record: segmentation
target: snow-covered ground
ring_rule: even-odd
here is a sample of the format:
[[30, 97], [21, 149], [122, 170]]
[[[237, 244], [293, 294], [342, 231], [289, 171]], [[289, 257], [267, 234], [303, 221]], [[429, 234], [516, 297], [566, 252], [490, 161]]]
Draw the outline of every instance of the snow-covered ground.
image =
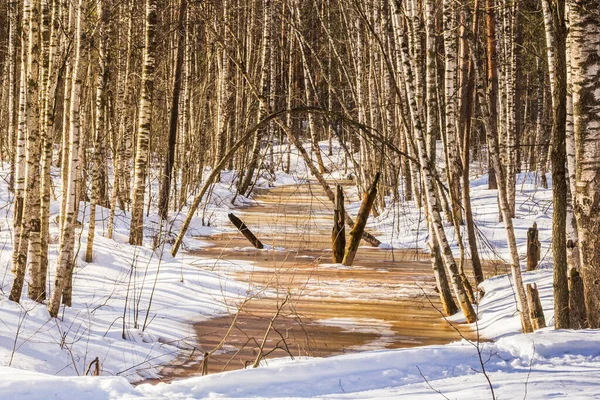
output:
[[[229, 312], [229, 302], [245, 297], [249, 289], [247, 285], [232, 280], [226, 275], [199, 269], [194, 263], [202, 262], [214, 265], [214, 269], [231, 268], [228, 262], [220, 260], [202, 260], [182, 255], [176, 259], [171, 257], [169, 244], [161, 245], [155, 250], [151, 249], [152, 236], [169, 229], [176, 234], [185, 213], [176, 214], [167, 226], [161, 228], [158, 218], [151, 216], [145, 219], [146, 246], [129, 246], [128, 241], [129, 213], [118, 212], [115, 221], [114, 240], [105, 238], [109, 210], [99, 207], [96, 214], [97, 229], [92, 263], [86, 263], [83, 258], [87, 242], [87, 225], [90, 210], [81, 202], [79, 221], [84, 220], [83, 229], [76, 232], [77, 265], [74, 274], [73, 307], [62, 308], [58, 319], [49, 318], [45, 305], [40, 305], [28, 299], [26, 285], [20, 305], [7, 300], [12, 283], [11, 265], [12, 237], [12, 210], [5, 178], [0, 183], [0, 203], [2, 207], [0, 225], [0, 365], [55, 375], [69, 376], [84, 375], [90, 363], [98, 357], [104, 375], [121, 376], [133, 382], [158, 376], [159, 366], [175, 358], [181, 350], [192, 349], [196, 339], [191, 322]], [[201, 226], [202, 215], [194, 218], [190, 235], [208, 234], [220, 231], [233, 194], [228, 185], [229, 174], [223, 173], [222, 182], [215, 186], [205, 217], [213, 226]], [[51, 209], [51, 239], [48, 282], [53, 283], [57, 254], [59, 201], [53, 201]], [[189, 246], [203, 246], [204, 241], [188, 240]], [[237, 196], [238, 204], [247, 204], [250, 200]], [[239, 269], [252, 266], [239, 264]]]
[[[271, 360], [259, 368], [186, 379], [167, 384], [133, 386], [131, 382], [157, 376], [158, 366], [171, 360], [181, 351], [193, 347], [195, 337], [191, 322], [228, 312], [252, 290], [247, 284], [236, 282], [218, 271], [253, 267], [248, 264], [232, 265], [230, 261], [201, 259], [182, 252], [175, 258], [169, 255], [169, 243], [151, 251], [151, 236], [161, 230], [159, 221], [151, 216], [145, 220], [147, 242], [142, 248], [127, 245], [128, 214], [119, 212], [114, 241], [103, 237], [108, 212], [105, 208], [98, 211], [94, 262], [87, 265], [81, 258], [87, 237], [86, 208], [82, 202], [83, 230], [76, 240], [80, 247], [74, 281], [73, 307], [63, 309], [59, 319], [50, 319], [45, 307], [32, 302], [24, 296], [20, 305], [7, 300], [12, 281], [10, 270], [12, 219], [10, 199], [5, 180], [0, 178], [0, 363], [0, 399], [46, 399], [50, 398], [113, 399], [182, 399], [244, 397], [275, 398], [334, 398], [479, 399], [492, 398], [492, 388], [497, 399], [600, 398], [600, 333], [594, 330], [570, 331], [553, 331], [553, 310], [551, 258], [551, 190], [536, 187], [533, 175], [521, 174], [518, 179], [516, 232], [520, 254], [524, 254], [526, 231], [534, 221], [538, 224], [542, 246], [542, 262], [539, 271], [524, 273], [525, 283], [537, 282], [549, 327], [532, 334], [521, 334], [510, 277], [500, 275], [482, 283], [486, 293], [479, 306], [477, 327], [482, 337], [494, 341], [469, 342], [465, 340], [447, 345], [394, 350], [377, 350], [322, 359]], [[499, 223], [495, 191], [487, 190], [486, 176], [473, 176], [471, 184], [473, 209], [481, 237], [480, 247], [485, 258], [508, 258], [503, 225]], [[422, 213], [408, 202], [391, 207], [370, 226], [383, 234], [382, 241], [397, 248], [425, 247], [427, 235]], [[206, 235], [228, 228], [224, 222], [234, 194], [234, 173], [224, 172], [214, 190], [203, 220], [211, 226], [202, 226], [202, 210], [192, 223], [189, 235]], [[263, 186], [295, 183], [309, 178], [302, 162], [295, 152], [292, 156], [292, 172], [261, 177], [256, 184]], [[103, 377], [83, 377], [90, 362], [98, 356]], [[52, 272], [56, 257], [57, 229], [54, 222], [49, 266]], [[336, 145], [333, 158], [325, 157], [329, 167], [342, 165], [341, 149]], [[176, 233], [185, 215], [185, 209], [164, 228]], [[215, 265], [214, 272], [196, 268], [197, 263]], [[185, 242], [188, 247], [207, 245], [191, 238]], [[339, 168], [330, 175], [340, 179], [347, 173]], [[52, 206], [53, 222], [58, 212], [58, 201]], [[238, 196], [236, 206], [252, 201]], [[325, 322], [338, 326], [345, 322], [336, 319]], [[452, 323], [461, 321], [461, 315], [449, 319]], [[448, 236], [453, 239], [453, 230], [448, 226]], [[4, 178], [6, 167], [0, 173]]]

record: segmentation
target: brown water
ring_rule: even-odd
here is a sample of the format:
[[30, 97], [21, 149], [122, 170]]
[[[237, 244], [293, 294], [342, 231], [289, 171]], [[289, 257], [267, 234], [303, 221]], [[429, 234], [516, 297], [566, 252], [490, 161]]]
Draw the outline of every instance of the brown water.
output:
[[[367, 247], [360, 248], [352, 268], [331, 264], [330, 242], [333, 210], [331, 204], [316, 185], [282, 186], [265, 191], [255, 198], [261, 202], [236, 213], [261, 240], [276, 250], [248, 250], [249, 244], [239, 232], [224, 234], [202, 239], [213, 243], [213, 247], [195, 251], [197, 256], [251, 262], [258, 268], [251, 272], [234, 274], [237, 280], [250, 283], [261, 294], [242, 303], [231, 304], [233, 309], [241, 308], [238, 313], [209, 319], [195, 325], [198, 345], [195, 351], [184, 354], [161, 371], [166, 380], [200, 374], [203, 354], [217, 349], [207, 360], [208, 373], [251, 367], [260, 353], [266, 359], [284, 357], [315, 356], [320, 357], [367, 350], [408, 347], [447, 343], [465, 338], [474, 339], [476, 335], [468, 327], [457, 325], [452, 326], [441, 317], [439, 301], [428, 256], [416, 250], [394, 251]], [[486, 272], [493, 272], [494, 265], [487, 265]]]

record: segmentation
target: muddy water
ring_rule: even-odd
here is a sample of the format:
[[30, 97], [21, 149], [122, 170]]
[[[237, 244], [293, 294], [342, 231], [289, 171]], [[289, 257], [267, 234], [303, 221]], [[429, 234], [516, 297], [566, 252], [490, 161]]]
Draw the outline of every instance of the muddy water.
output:
[[232, 304], [232, 309], [242, 308], [238, 313], [210, 319], [195, 325], [198, 343], [196, 351], [187, 353], [162, 370], [165, 380], [199, 374], [204, 353], [218, 349], [208, 358], [207, 369], [211, 373], [253, 366], [258, 356], [267, 364], [271, 358], [315, 356], [320, 357], [367, 350], [449, 343], [461, 339], [460, 334], [471, 339], [476, 335], [465, 326], [451, 327], [441, 316], [439, 302], [428, 257], [418, 251], [360, 248], [352, 268], [331, 264], [330, 242], [333, 210], [331, 203], [314, 184], [282, 187], [262, 192], [257, 198], [260, 203], [237, 213], [271, 250], [248, 249], [249, 244], [238, 232], [203, 238], [214, 246], [194, 252], [197, 256], [249, 262], [257, 267], [250, 272], [234, 273], [237, 280], [249, 282], [258, 295], [242, 303]]

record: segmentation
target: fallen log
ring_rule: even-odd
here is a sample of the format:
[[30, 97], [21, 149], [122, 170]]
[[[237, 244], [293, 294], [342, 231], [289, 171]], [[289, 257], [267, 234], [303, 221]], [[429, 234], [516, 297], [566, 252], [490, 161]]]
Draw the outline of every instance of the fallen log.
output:
[[256, 249], [262, 249], [265, 247], [262, 243], [248, 228], [243, 221], [230, 212], [227, 216], [232, 223]]
[[343, 259], [342, 264], [346, 266], [351, 266], [353, 262], [362, 237], [363, 239], [364, 228], [366, 224], [372, 207], [377, 194], [377, 184], [381, 175], [379, 171], [375, 177], [374, 181], [365, 194], [355, 222], [350, 234], [350, 240]]
[[345, 225], [344, 216], [345, 212], [344, 203], [344, 196], [341, 185], [337, 185], [336, 190], [334, 208], [334, 220], [332, 232], [332, 263], [341, 263], [343, 260], [346, 242], [345, 237]]

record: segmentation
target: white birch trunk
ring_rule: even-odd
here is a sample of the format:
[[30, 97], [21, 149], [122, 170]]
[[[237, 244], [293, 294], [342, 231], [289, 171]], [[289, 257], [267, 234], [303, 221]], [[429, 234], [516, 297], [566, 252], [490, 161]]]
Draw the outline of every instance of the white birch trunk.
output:
[[17, 260], [14, 280], [9, 299], [19, 302], [21, 294], [28, 260], [35, 286], [39, 286], [40, 250], [40, 195], [39, 176], [40, 154], [40, 115], [39, 110], [40, 58], [39, 26], [40, 0], [24, 0], [24, 19], [29, 19], [27, 59], [27, 87], [26, 96], [27, 142], [24, 200]]
[[14, 192], [15, 178], [15, 166], [16, 164], [15, 153], [17, 138], [17, 122], [15, 118], [17, 113], [15, 101], [16, 97], [17, 71], [17, 49], [18, 45], [17, 24], [17, 9], [18, 5], [16, 0], [10, 0], [8, 3], [8, 20], [9, 26], [8, 49], [8, 58], [7, 56], [8, 69], [8, 145], [9, 155], [11, 167], [9, 180], [10, 190]]
[[92, 262], [93, 254], [93, 249], [96, 226], [96, 211], [97, 205], [100, 199], [100, 169], [103, 165], [101, 154], [101, 147], [104, 140], [105, 132], [105, 92], [108, 81], [108, 69], [109, 67], [107, 50], [108, 44], [109, 5], [104, 3], [107, 0], [96, 0], [99, 22], [98, 72], [96, 83], [95, 106], [95, 120], [93, 136], [92, 161], [92, 192], [90, 202], [90, 213], [88, 231], [88, 238], [86, 247], [85, 262]]
[[[477, 320], [477, 316], [468, 297], [446, 236], [443, 225], [440, 213], [440, 208], [435, 195], [436, 191], [427, 151], [423, 129], [418, 109], [414, 87], [414, 79], [409, 61], [408, 48], [404, 37], [401, 32], [399, 35], [403, 70], [408, 98], [408, 103], [416, 137], [417, 148], [428, 212], [431, 219], [433, 231], [429, 234], [435, 235], [438, 241], [446, 269], [450, 275], [450, 280], [454, 289], [455, 295], [464, 314], [466, 319], [470, 323]], [[400, 18], [400, 14], [397, 10], [394, 18]], [[400, 21], [396, 26], [401, 26]], [[434, 90], [430, 85], [429, 90]]]
[[520, 314], [522, 328], [524, 333], [529, 333], [533, 331], [525, 289], [523, 283], [518, 252], [512, 219], [510, 215], [510, 210], [507, 198], [505, 180], [500, 157], [498, 138], [496, 134], [496, 122], [491, 118], [491, 114], [488, 108], [488, 103], [482, 86], [482, 82], [479, 77], [483, 74], [479, 71], [480, 65], [477, 61], [474, 55], [477, 52], [471, 51], [471, 58], [474, 66], [475, 80], [477, 84], [477, 93], [481, 112], [485, 127], [487, 143], [492, 166], [496, 172], [496, 176], [498, 180], [498, 195], [500, 211], [503, 218], [508, 245], [510, 252], [511, 271], [513, 278], [513, 284], [515, 288], [515, 294], [517, 301], [517, 310]]
[[69, 136], [68, 140], [69, 144], [67, 172], [68, 184], [64, 193], [66, 200], [62, 221], [60, 247], [56, 270], [55, 284], [48, 307], [49, 315], [57, 318], [64, 290], [68, 287], [74, 261], [72, 257], [74, 244], [74, 236], [77, 219], [76, 211], [77, 191], [77, 186], [80, 174], [79, 150], [80, 140], [80, 103], [82, 79], [86, 70], [85, 63], [86, 56], [85, 52], [86, 46], [83, 27], [84, 0], [78, 0], [75, 11], [77, 15], [75, 38], [75, 52], [73, 64], [73, 74], [71, 93], [72, 93], [69, 112], [70, 116]]
[[27, 107], [26, 103], [27, 99], [27, 44], [29, 27], [30, 7], [29, 1], [24, 1], [23, 6], [21, 38], [21, 62], [19, 96], [17, 148], [15, 158], [16, 167], [15, 168], [14, 189], [15, 195], [13, 215], [13, 235], [12, 264], [12, 272], [16, 273], [21, 244], [21, 235], [23, 215], [23, 208], [25, 189], [26, 163], [27, 127]]
[[[570, 61], [571, 51], [571, 36], [568, 34], [566, 43], [567, 73], [567, 87], [566, 110], [566, 118], [565, 139], [567, 163], [567, 175], [569, 186], [569, 193], [567, 199], [567, 239], [570, 240], [577, 246], [578, 242], [578, 235], [574, 207], [576, 191], [576, 148], [573, 125], [573, 108], [572, 85], [572, 70]], [[572, 248], [567, 247], [569, 263], [569, 267], [579, 269], [579, 257], [574, 255]]]
[[144, 204], [150, 136], [152, 120], [152, 109], [154, 85], [155, 57], [156, 40], [155, 36], [157, 13], [157, 0], [146, 0], [146, 16], [145, 39], [144, 58], [142, 80], [142, 88], [139, 107], [139, 117], [137, 125], [137, 141], [132, 204], [129, 243], [133, 245], [141, 245], [143, 241], [143, 233], [144, 229], [143, 220]]
[[443, 5], [444, 9], [444, 31], [443, 35], [444, 39], [445, 55], [444, 75], [445, 97], [445, 133], [448, 163], [448, 182], [452, 206], [453, 219], [458, 233], [462, 222], [462, 213], [460, 199], [460, 160], [458, 155], [457, 132], [456, 113], [457, 91], [456, 85], [457, 69], [457, 34], [458, 28], [456, 16], [452, 0], [444, 0]]
[[598, 112], [600, 105], [600, 81], [597, 76], [600, 65], [600, 3], [591, 0], [587, 1], [568, 0], [569, 10], [571, 50], [571, 72], [573, 103], [573, 123], [576, 151], [576, 186], [574, 207], [577, 216], [582, 274], [588, 327], [594, 329], [600, 328], [600, 264], [600, 193], [600, 119]]

